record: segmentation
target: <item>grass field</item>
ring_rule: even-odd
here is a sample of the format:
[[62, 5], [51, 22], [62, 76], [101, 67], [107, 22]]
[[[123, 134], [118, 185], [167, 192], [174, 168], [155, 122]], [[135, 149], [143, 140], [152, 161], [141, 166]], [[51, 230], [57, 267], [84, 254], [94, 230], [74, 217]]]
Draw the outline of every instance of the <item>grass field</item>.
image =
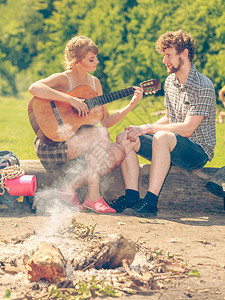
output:
[[[28, 104], [31, 98], [28, 93], [20, 98], [0, 98], [0, 150], [8, 150], [13, 152], [18, 156], [20, 160], [27, 159], [37, 159], [33, 146], [35, 135], [30, 125], [27, 110]], [[115, 139], [118, 133], [122, 131], [127, 126], [131, 124], [136, 125], [147, 123], [152, 123], [158, 119], [161, 115], [152, 115], [152, 113], [164, 110], [163, 101], [163, 97], [157, 97], [151, 96], [149, 97], [144, 97], [138, 105], [121, 122], [109, 129], [111, 141], [115, 142]], [[220, 167], [225, 166], [225, 157], [224, 153], [225, 145], [225, 124], [217, 124], [217, 144], [215, 150], [215, 155], [212, 161], [206, 165], [209, 167]], [[123, 100], [118, 100], [109, 104], [108, 107], [109, 112], [112, 113], [121, 108], [128, 103], [127, 99]], [[140, 163], [146, 163], [147, 161], [141, 158], [140, 159]]]

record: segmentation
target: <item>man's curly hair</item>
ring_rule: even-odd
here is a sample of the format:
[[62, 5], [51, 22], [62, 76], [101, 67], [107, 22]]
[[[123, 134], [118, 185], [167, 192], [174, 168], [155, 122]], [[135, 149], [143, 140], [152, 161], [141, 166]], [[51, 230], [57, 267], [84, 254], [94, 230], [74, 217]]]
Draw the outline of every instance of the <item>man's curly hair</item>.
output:
[[186, 33], [182, 30], [177, 30], [179, 31], [169, 31], [164, 34], [160, 36], [156, 43], [156, 51], [162, 55], [164, 51], [169, 48], [175, 48], [177, 53], [178, 54], [182, 53], [185, 49], [188, 49], [189, 54], [188, 54], [190, 62], [192, 62], [194, 58], [195, 47], [194, 44], [194, 40], [191, 36], [191, 35]]

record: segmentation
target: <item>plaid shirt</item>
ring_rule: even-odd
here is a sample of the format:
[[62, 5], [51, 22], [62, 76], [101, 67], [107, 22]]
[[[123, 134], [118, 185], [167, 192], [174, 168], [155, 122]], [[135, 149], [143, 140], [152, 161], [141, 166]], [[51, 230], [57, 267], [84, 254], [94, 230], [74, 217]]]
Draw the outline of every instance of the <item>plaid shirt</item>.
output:
[[165, 82], [165, 98], [164, 103], [169, 112], [169, 123], [176, 123], [185, 121], [186, 116], [204, 116], [203, 120], [189, 139], [193, 142], [201, 146], [210, 160], [213, 158], [216, 141], [216, 129], [215, 125], [216, 119], [216, 100], [214, 87], [212, 81], [197, 71], [193, 64], [192, 68], [184, 85], [181, 85], [178, 79], [176, 78], [174, 73], [168, 76]]

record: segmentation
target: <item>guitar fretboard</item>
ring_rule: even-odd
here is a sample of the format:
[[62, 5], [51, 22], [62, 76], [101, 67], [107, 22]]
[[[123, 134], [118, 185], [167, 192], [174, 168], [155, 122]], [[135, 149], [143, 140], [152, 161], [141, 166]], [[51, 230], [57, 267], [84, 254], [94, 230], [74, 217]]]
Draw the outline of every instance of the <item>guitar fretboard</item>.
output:
[[87, 99], [84, 101], [87, 105], [89, 110], [90, 109], [108, 103], [112, 102], [118, 99], [126, 97], [131, 95], [134, 94], [134, 89], [135, 88], [132, 87], [128, 88], [118, 91], [103, 95], [88, 99]]

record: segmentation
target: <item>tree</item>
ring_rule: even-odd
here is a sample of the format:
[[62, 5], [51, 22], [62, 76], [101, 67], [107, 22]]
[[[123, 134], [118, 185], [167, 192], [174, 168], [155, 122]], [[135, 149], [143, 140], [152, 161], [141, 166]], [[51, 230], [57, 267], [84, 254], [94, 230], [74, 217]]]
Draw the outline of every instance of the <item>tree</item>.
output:
[[91, 38], [99, 47], [99, 59], [100, 63], [95, 73], [100, 79], [105, 93], [139, 83], [144, 80], [154, 78], [158, 79], [163, 83], [167, 75], [166, 69], [162, 63], [162, 56], [156, 53], [155, 46], [158, 37], [167, 31], [173, 31], [181, 29], [191, 33], [195, 40], [196, 52], [194, 62], [198, 70], [213, 80], [216, 91], [225, 83], [225, 67], [224, 63], [225, 53], [225, 3], [221, 0], [213, 0], [209, 2], [202, 0], [188, 0], [184, 2], [176, 0], [82, 0], [9, 0], [0, 3], [0, 60], [1, 64], [0, 71], [1, 76], [0, 87], [0, 93], [15, 93], [19, 90], [26, 90], [30, 83], [54, 72], [63, 71], [64, 49], [67, 41], [75, 35], [85, 35]]
[[[20, 71], [28, 68], [31, 63], [34, 56], [37, 55], [37, 50], [38, 38], [41, 38], [43, 19], [41, 14], [36, 11], [30, 0], [23, 0], [19, 1], [15, 0], [9, 0], [4, 4], [0, 4], [1, 11], [0, 26], [0, 50], [2, 54], [2, 60], [4, 57], [4, 65], [2, 66], [0, 71], [6, 83], [8, 80], [7, 94], [10, 90], [14, 93], [17, 93], [15, 71]], [[0, 88], [3, 89], [3, 85]]]

